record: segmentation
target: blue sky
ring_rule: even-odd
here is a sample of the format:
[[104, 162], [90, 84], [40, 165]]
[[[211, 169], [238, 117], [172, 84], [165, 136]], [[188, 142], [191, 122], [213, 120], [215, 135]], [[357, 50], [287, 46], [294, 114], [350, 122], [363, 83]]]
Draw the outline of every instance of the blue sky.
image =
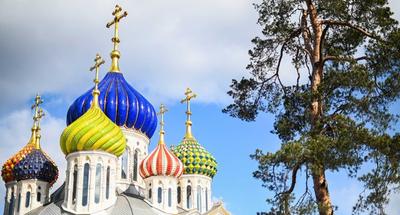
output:
[[[274, 117], [267, 114], [260, 115], [256, 122], [248, 123], [230, 117], [220, 111], [231, 101], [226, 94], [232, 78], [237, 78], [247, 74], [245, 67], [248, 62], [247, 50], [252, 47], [250, 40], [259, 33], [260, 29], [256, 24], [257, 14], [248, 0], [221, 0], [187, 1], [183, 0], [159, 1], [154, 0], [144, 1], [76, 1], [46, 0], [40, 1], [0, 1], [0, 63], [1, 67], [0, 92], [2, 99], [0, 107], [0, 156], [2, 163], [25, 144], [30, 136], [31, 118], [30, 105], [36, 92], [43, 94], [47, 115], [43, 122], [43, 147], [56, 161], [62, 172], [58, 185], [63, 181], [65, 164], [63, 155], [59, 147], [59, 137], [65, 126], [66, 111], [73, 100], [92, 86], [93, 75], [87, 70], [92, 64], [94, 56], [98, 51], [106, 61], [106, 66], [102, 68], [100, 76], [104, 76], [110, 62], [108, 58], [112, 45], [110, 41], [113, 32], [104, 26], [111, 18], [111, 12], [117, 2], [130, 13], [121, 24], [121, 69], [129, 83], [144, 95], [158, 108], [160, 103], [165, 103], [169, 110], [166, 116], [166, 141], [168, 145], [177, 145], [184, 135], [185, 107], [179, 103], [186, 87], [191, 87], [198, 95], [192, 106], [193, 133], [203, 146], [215, 156], [219, 164], [218, 173], [214, 179], [213, 192], [214, 199], [222, 199], [233, 214], [253, 214], [268, 209], [265, 200], [269, 194], [252, 175], [258, 164], [248, 157], [257, 147], [267, 151], [276, 151], [279, 147], [279, 140], [269, 132], [272, 128]], [[358, 194], [362, 189], [357, 181], [348, 179], [343, 171], [338, 174], [328, 173], [328, 180], [334, 204], [339, 206], [338, 214], [349, 214]], [[392, 203], [387, 210], [393, 214], [400, 214], [400, 207]], [[288, 82], [294, 80], [288, 70], [283, 77]], [[155, 145], [158, 137], [157, 133], [151, 141], [151, 150]], [[392, 4], [399, 19], [400, 6]], [[400, 195], [393, 195], [393, 202], [400, 202]], [[0, 188], [0, 196], [4, 196], [4, 187], [1, 181]], [[0, 201], [0, 212], [4, 202]], [[286, 68], [291, 62], [284, 62]], [[399, 103], [393, 109], [399, 109]]]

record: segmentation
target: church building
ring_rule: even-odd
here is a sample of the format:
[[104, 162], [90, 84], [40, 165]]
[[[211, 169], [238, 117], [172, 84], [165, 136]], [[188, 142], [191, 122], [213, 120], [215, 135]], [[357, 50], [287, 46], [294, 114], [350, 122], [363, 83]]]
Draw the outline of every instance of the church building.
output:
[[[41, 132], [40, 123], [45, 114], [40, 106], [43, 101], [37, 94], [33, 107], [34, 113], [30, 139], [24, 147], [4, 163], [1, 173], [6, 189], [4, 211], [5, 215], [39, 214], [48, 215], [64, 214], [139, 215], [198, 215], [202, 214], [213, 215], [226, 215], [230, 214], [224, 207], [223, 202], [212, 202], [212, 181], [217, 172], [217, 160], [196, 139], [192, 133], [191, 102], [196, 96], [188, 87], [181, 102], [186, 104], [186, 130], [183, 134], [183, 140], [175, 147], [169, 147], [165, 140], [166, 132], [163, 127], [168, 127], [163, 118], [168, 109], [162, 104], [158, 113], [149, 101], [128, 83], [119, 67], [120, 52], [119, 47], [120, 39], [118, 35], [120, 20], [129, 14], [116, 4], [112, 22], [107, 23], [107, 28], [114, 27], [113, 48], [111, 52], [111, 66], [109, 71], [100, 82], [99, 77], [100, 66], [106, 62], [96, 54], [95, 65], [90, 69], [95, 72], [94, 86], [74, 101], [69, 108], [66, 117], [67, 126], [60, 136], [60, 148], [67, 164], [65, 182], [50, 195], [50, 190], [58, 178], [59, 170], [54, 162], [41, 146]], [[159, 123], [159, 130], [156, 147], [149, 153], [150, 141]]]

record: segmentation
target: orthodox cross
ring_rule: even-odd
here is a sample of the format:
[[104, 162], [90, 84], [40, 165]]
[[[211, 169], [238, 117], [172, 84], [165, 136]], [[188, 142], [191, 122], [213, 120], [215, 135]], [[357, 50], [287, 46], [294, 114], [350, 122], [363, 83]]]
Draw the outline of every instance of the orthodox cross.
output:
[[189, 88], [187, 88], [185, 92], [185, 96], [186, 96], [182, 101], [181, 99], [181, 103], [182, 103], [186, 102], [187, 104], [187, 112], [186, 110], [187, 118], [187, 122], [190, 122], [190, 117], [192, 113], [191, 114], [190, 106], [190, 102], [194, 97], [195, 99], [197, 95], [193, 93], [191, 89]]
[[186, 125], [186, 131], [185, 138], [193, 138], [191, 130], [192, 123], [190, 119], [191, 113], [192, 115], [190, 108], [190, 103], [191, 99], [196, 98], [197, 95], [193, 93], [191, 89], [189, 88], [187, 88], [185, 92], [185, 96], [187, 96], [180, 102], [182, 103], [186, 102], [187, 106], [187, 112], [186, 110], [187, 118], [187, 119], [185, 123]]
[[160, 114], [161, 121], [160, 119], [160, 124], [161, 128], [160, 126], [160, 131], [164, 131], [164, 114], [168, 111], [165, 106], [166, 105], [161, 104], [160, 106], [160, 110], [158, 114], [159, 116]]
[[99, 76], [98, 78], [99, 74], [99, 68], [101, 65], [105, 63], [105, 62], [98, 53], [97, 55], [96, 53], [96, 56], [94, 60], [95, 62], [94, 66], [91, 67], [90, 70], [91, 71], [95, 70], [95, 77], [94, 81], [95, 85], [95, 90], [98, 90]]
[[33, 115], [34, 124], [32, 128], [32, 133], [34, 139], [35, 137], [35, 147], [36, 149], [40, 149], [40, 137], [41, 139], [40, 130], [40, 122], [43, 116], [45, 115], [42, 108], [40, 108], [40, 106], [43, 102], [43, 101], [38, 93], [35, 98], [35, 102], [32, 106], [31, 108], [34, 109], [34, 117]]
[[[39, 118], [41, 108], [40, 107], [40, 106], [43, 102], [43, 100], [42, 100], [40, 95], [38, 93], [35, 98], [34, 103], [31, 107], [32, 110], [34, 110], [34, 114], [33, 118], [34, 122], [34, 127], [37, 128], [37, 122], [40, 117]], [[43, 111], [41, 111], [42, 113], [43, 115]]]
[[107, 23], [106, 27], [109, 28], [113, 25], [114, 25], [114, 36], [112, 39], [112, 41], [114, 45], [113, 51], [111, 52], [111, 56], [112, 62], [110, 71], [118, 72], [119, 70], [118, 59], [120, 58], [120, 54], [118, 50], [118, 44], [120, 43], [119, 34], [119, 21], [123, 18], [127, 16], [128, 14], [126, 11], [122, 12], [122, 8], [118, 5], [117, 6], [116, 4], [115, 9], [112, 14], [114, 17], [115, 18], [111, 21]]
[[164, 114], [168, 111], [164, 105], [162, 103], [160, 106], [160, 112], [157, 114], [161, 116], [160, 123], [160, 138], [158, 144], [162, 144], [166, 143], [164, 141], [164, 133], [165, 135], [164, 126]]

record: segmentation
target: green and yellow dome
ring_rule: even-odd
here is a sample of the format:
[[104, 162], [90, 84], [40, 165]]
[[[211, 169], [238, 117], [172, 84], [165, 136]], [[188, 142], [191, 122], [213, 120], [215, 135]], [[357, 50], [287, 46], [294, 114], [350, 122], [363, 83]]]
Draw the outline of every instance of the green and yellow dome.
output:
[[172, 149], [173, 153], [181, 160], [184, 165], [184, 174], [199, 174], [211, 177], [212, 179], [217, 172], [217, 163], [215, 159], [212, 154], [207, 151], [204, 147], [199, 144], [197, 140], [193, 137], [187, 138], [185, 137], [181, 143], [177, 146]]
[[118, 156], [122, 155], [126, 147], [126, 140], [120, 128], [109, 119], [99, 106], [98, 99], [100, 92], [98, 89], [98, 76], [96, 73], [95, 86], [93, 93], [93, 98], [91, 106], [85, 114], [84, 114], [72, 123], [64, 130], [60, 138], [60, 142], [61, 148], [64, 154], [67, 155], [73, 152], [82, 151], [104, 151], [113, 154], [118, 157]]
[[197, 95], [193, 93], [191, 89], [187, 87], [185, 94], [186, 97], [180, 103], [186, 103], [187, 107], [187, 112], [186, 110], [187, 118], [185, 123], [186, 125], [186, 133], [184, 138], [182, 142], [177, 146], [172, 148], [173, 153], [181, 160], [184, 166], [184, 174], [197, 174], [204, 175], [213, 178], [217, 172], [217, 163], [215, 159], [212, 154], [207, 151], [204, 147], [199, 144], [192, 134], [191, 127], [192, 129], [192, 123], [190, 117], [192, 113], [190, 109], [190, 103], [191, 99], [196, 98]]

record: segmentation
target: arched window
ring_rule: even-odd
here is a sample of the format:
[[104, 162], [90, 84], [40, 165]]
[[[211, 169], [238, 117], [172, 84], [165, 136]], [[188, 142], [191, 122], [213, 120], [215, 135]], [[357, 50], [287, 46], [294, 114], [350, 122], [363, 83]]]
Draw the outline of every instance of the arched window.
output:
[[82, 206], [87, 206], [88, 202], [88, 193], [89, 179], [90, 167], [88, 163], [85, 163], [84, 168], [83, 181], [82, 198]]
[[205, 188], [205, 197], [206, 211], [208, 211], [208, 188]]
[[95, 188], [95, 203], [99, 203], [100, 199], [101, 180], [101, 165], [99, 162], [96, 166], [96, 171]]
[[181, 200], [181, 188], [179, 185], [177, 188], [177, 203], [180, 204]]
[[11, 197], [9, 207], [9, 211], [8, 209], [9, 213], [8, 214], [12, 215], [14, 211], [14, 201], [15, 203], [14, 189], [12, 189]]
[[158, 199], [158, 203], [161, 203], [162, 201], [162, 189], [160, 186], [158, 189], [158, 197], [157, 195]]
[[37, 199], [37, 202], [40, 202], [41, 200], [41, 192], [39, 191], [37, 191], [37, 197], [36, 195]]
[[73, 175], [73, 188], [72, 197], [74, 205], [76, 201], [77, 183], [77, 176], [78, 172], [77, 174], [78, 170], [77, 165], [74, 166]]
[[133, 180], [136, 181], [137, 181], [138, 171], [138, 150], [135, 150], [134, 156], [133, 169]]
[[199, 212], [202, 212], [202, 198], [201, 191], [201, 187], [199, 184], [197, 187], [197, 208]]
[[121, 177], [122, 179], [126, 179], [127, 178], [128, 162], [128, 150], [125, 150], [125, 151], [121, 157]]
[[106, 182], [106, 199], [109, 199], [110, 187], [110, 168], [108, 165], [107, 169]]
[[21, 193], [19, 193], [18, 196], [18, 201], [17, 212], [21, 211], [20, 210], [21, 200]]
[[29, 190], [26, 194], [26, 196], [25, 207], [28, 208], [30, 204], [31, 193]]
[[170, 187], [168, 190], [168, 207], [171, 207], [172, 205], [172, 190]]
[[187, 207], [189, 210], [192, 206], [192, 198], [191, 191], [191, 187], [189, 184], [187, 187], [187, 194], [186, 198], [187, 202]]
[[152, 189], [150, 188], [148, 192], [148, 198], [151, 199], [152, 197]]

